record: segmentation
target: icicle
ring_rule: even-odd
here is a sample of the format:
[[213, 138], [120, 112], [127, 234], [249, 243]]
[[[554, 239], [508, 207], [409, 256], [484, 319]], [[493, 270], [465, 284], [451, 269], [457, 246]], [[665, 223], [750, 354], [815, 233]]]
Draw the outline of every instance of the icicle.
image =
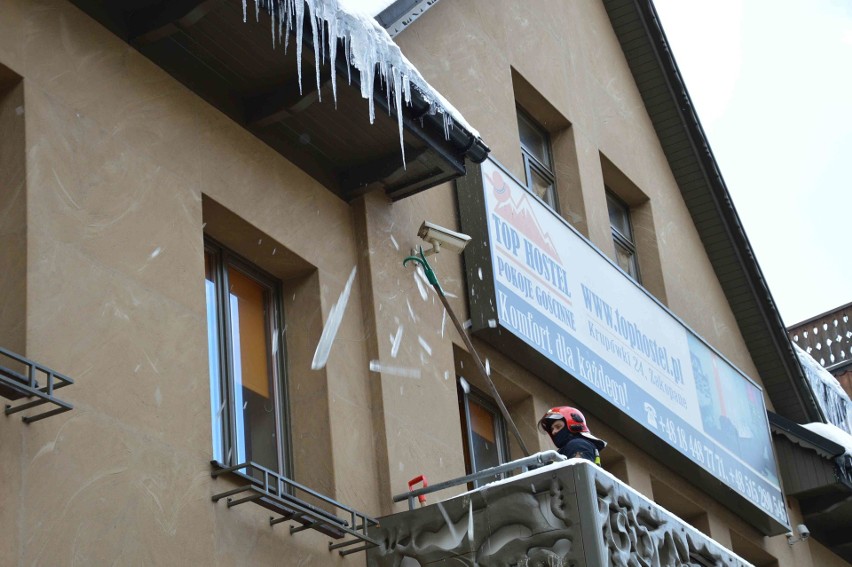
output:
[[297, 70], [299, 90], [300, 95], [302, 95], [302, 68], [301, 64], [302, 58], [302, 43], [304, 19], [304, 3], [300, 0], [295, 0], [295, 13], [296, 17], [295, 21], [296, 31], [296, 48]]
[[347, 65], [347, 72], [348, 84], [351, 85], [352, 81], [351, 69], [352, 65], [351, 39], [352, 38], [348, 34], [345, 39], [345, 53]]
[[[283, 42], [285, 53], [289, 46], [289, 37], [295, 27], [297, 70], [299, 92], [303, 95], [302, 74], [302, 47], [305, 22], [305, 4], [307, 4], [315, 56], [315, 69], [318, 99], [321, 95], [322, 80], [320, 63], [328, 60], [331, 67], [331, 84], [336, 108], [337, 102], [336, 59], [338, 39], [343, 41], [347, 66], [347, 81], [352, 83], [352, 66], [359, 72], [361, 96], [367, 100], [371, 125], [375, 120], [375, 104], [373, 98], [376, 88], [376, 75], [383, 84], [390, 114], [390, 104], [395, 104], [400, 136], [400, 144], [404, 167], [405, 157], [403, 119], [403, 105], [412, 103], [412, 83], [429, 108], [428, 114], [440, 113], [446, 138], [457, 121], [475, 137], [479, 135], [438, 92], [434, 90], [404, 56], [386, 32], [372, 17], [358, 12], [350, 12], [339, 7], [338, 0], [271, 0], [269, 4], [273, 46], [276, 45], [276, 21], [278, 34], [277, 45]], [[243, 22], [247, 22], [247, 0], [242, 0]], [[261, 6], [261, 0], [255, 0], [255, 12], [258, 22]]]
[[347, 305], [357, 269], [354, 266], [349, 277], [337, 301], [331, 309], [316, 350], [311, 366], [314, 370], [322, 368], [325, 366], [334, 340], [340, 325]]
[[322, 20], [316, 12], [317, 8], [315, 4], [316, 0], [307, 0], [307, 4], [309, 11], [309, 17], [311, 28], [311, 32], [314, 49], [314, 55], [316, 79], [316, 85], [318, 98], [319, 102], [321, 99], [320, 58], [321, 60], [322, 46], [319, 39], [319, 33], [317, 29], [317, 25], [323, 26]]
[[400, 72], [398, 68], [394, 67], [392, 71], [392, 76], [394, 96], [394, 101], [396, 108], [400, 144], [403, 166], [407, 171], [405, 160], [405, 155], [402, 107], [402, 93]]
[[335, 13], [328, 21], [328, 45], [329, 61], [331, 73], [331, 79], [333, 98], [335, 106], [337, 110], [337, 96], [336, 67], [337, 49], [338, 27], [339, 19]]

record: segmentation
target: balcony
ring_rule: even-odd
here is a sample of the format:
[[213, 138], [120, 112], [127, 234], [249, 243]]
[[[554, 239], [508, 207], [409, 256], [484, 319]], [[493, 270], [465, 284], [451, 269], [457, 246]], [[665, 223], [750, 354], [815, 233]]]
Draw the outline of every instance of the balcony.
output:
[[22, 420], [27, 424], [73, 409], [73, 405], [56, 397], [55, 390], [73, 384], [72, 379], [40, 364], [0, 347], [0, 397], [13, 401], [25, 399], [29, 400], [14, 405], [6, 404], [5, 415], [11, 415], [48, 404], [49, 409], [40, 413], [23, 416]]
[[587, 461], [571, 459], [531, 471], [434, 504], [381, 518], [378, 526], [370, 529], [370, 536], [382, 544], [368, 551], [368, 567], [409, 565], [479, 565], [483, 566], [550, 565], [582, 566], [623, 565], [745, 566], [751, 564], [636, 492], [600, 468]]

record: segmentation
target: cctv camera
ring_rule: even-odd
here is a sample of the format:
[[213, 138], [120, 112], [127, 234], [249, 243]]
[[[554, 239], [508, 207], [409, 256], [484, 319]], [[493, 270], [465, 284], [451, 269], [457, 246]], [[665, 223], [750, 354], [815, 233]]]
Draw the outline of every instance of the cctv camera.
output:
[[424, 220], [418, 232], [419, 237], [433, 245], [433, 249], [428, 252], [428, 254], [436, 253], [440, 251], [443, 246], [457, 253], [461, 253], [471, 239], [468, 235], [453, 231]]
[[800, 524], [796, 527], [799, 533], [802, 540], [808, 539], [810, 535], [810, 531], [808, 527], [804, 524]]

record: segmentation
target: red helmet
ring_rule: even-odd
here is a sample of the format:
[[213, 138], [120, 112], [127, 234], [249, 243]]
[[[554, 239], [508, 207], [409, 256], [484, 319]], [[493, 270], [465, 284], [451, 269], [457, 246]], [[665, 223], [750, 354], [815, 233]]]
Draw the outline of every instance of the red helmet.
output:
[[564, 420], [566, 425], [569, 430], [575, 433], [590, 433], [584, 415], [578, 409], [567, 406], [553, 407], [547, 412], [539, 422], [539, 424], [549, 435], [552, 421]]

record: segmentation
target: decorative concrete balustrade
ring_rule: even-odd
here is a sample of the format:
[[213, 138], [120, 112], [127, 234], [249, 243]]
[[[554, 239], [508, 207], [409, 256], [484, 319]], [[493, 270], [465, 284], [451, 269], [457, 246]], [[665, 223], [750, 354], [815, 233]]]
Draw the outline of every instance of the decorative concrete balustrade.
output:
[[667, 567], [672, 566], [742, 566], [750, 564], [591, 463], [575, 459], [538, 469], [441, 502], [381, 518], [380, 525], [369, 532], [381, 545], [368, 551], [368, 565], [375, 567], [458, 566], [568, 567], [631, 566]]

